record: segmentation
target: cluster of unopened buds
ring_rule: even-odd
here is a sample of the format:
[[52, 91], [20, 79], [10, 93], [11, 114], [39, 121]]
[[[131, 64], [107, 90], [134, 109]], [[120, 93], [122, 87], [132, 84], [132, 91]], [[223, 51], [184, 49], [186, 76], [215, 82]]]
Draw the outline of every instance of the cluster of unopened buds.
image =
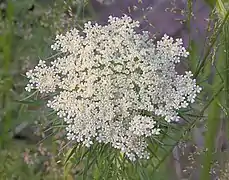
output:
[[187, 108], [189, 104], [194, 102], [197, 95], [201, 90], [192, 77], [192, 73], [188, 71], [183, 75], [179, 75], [175, 69], [176, 64], [179, 63], [182, 58], [186, 58], [189, 54], [183, 46], [181, 39], [174, 39], [166, 35], [160, 40], [156, 42], [151, 37], [149, 33], [145, 31], [139, 34], [134, 30], [139, 27], [139, 22], [133, 20], [126, 15], [120, 18], [109, 17], [107, 25], [92, 24], [91, 22], [86, 23], [82, 32], [73, 29], [64, 35], [57, 35], [55, 42], [50, 48], [63, 54], [48, 64], [44, 61], [40, 60], [39, 64], [33, 69], [26, 73], [29, 82], [26, 88], [26, 91], [37, 90], [41, 93], [55, 93], [48, 102], [48, 106], [58, 113], [56, 114], [65, 121], [67, 134], [66, 135], [68, 139], [85, 145], [89, 147], [96, 141], [103, 143], [110, 143], [113, 147], [118, 149], [133, 161], [139, 158], [149, 158], [149, 154], [146, 149], [148, 145], [145, 138], [152, 137], [156, 138], [160, 133], [160, 121], [165, 121], [170, 122], [180, 120], [177, 111], [182, 108]]

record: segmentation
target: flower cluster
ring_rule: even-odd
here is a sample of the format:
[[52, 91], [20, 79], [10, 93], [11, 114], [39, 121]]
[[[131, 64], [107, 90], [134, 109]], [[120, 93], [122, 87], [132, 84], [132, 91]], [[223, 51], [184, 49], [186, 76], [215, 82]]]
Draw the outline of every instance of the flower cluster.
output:
[[48, 106], [54, 110], [60, 118], [63, 118], [66, 124], [67, 138], [82, 143], [86, 146], [90, 146], [95, 141], [106, 143], [110, 143], [113, 147], [121, 150], [131, 160], [138, 158], [148, 158], [149, 154], [146, 150], [147, 146], [146, 137], [160, 135], [160, 127], [156, 117], [162, 117], [168, 122], [175, 121], [179, 118], [177, 112], [180, 108], [186, 108], [189, 104], [194, 102], [195, 98], [201, 89], [192, 78], [192, 72], [187, 72], [183, 75], [179, 75], [175, 69], [176, 64], [180, 62], [180, 59], [188, 56], [188, 53], [182, 45], [182, 40], [178, 39], [174, 40], [166, 35], [159, 41], [155, 43], [148, 32], [136, 33], [135, 28], [139, 27], [139, 22], [133, 20], [127, 16], [120, 18], [110, 16], [107, 25], [100, 25], [89, 22], [85, 24], [83, 32], [73, 29], [64, 35], [57, 35], [55, 43], [50, 47], [54, 50], [61, 51], [64, 55], [60, 56], [49, 64], [41, 60], [37, 66], [26, 74], [29, 79], [29, 83], [26, 88], [27, 92], [36, 89], [42, 93], [56, 92], [58, 94], [48, 101]]

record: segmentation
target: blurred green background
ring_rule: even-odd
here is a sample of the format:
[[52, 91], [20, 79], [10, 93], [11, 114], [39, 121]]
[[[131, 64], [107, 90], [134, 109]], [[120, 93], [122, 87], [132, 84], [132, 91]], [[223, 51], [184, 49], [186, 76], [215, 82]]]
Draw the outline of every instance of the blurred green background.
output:
[[[112, 4], [113, 0], [109, 1], [97, 0], [98, 9], [94, 9], [90, 0], [2, 0], [0, 3], [0, 180], [53, 180], [66, 179], [70, 180], [79, 179], [77, 175], [85, 166], [80, 163], [75, 168], [64, 166], [64, 162], [67, 146], [61, 126], [55, 124], [56, 117], [50, 110], [45, 107], [45, 100], [48, 98], [40, 95], [35, 92], [31, 94], [25, 91], [24, 88], [27, 83], [25, 76], [26, 71], [33, 68], [40, 59], [52, 59], [54, 55], [49, 47], [53, 42], [57, 33], [63, 33], [75, 26], [81, 30], [84, 23], [89, 20], [97, 19], [100, 12], [95, 12], [100, 8], [105, 7], [99, 3]], [[179, 175], [183, 173], [192, 180], [208, 180], [209, 168], [214, 160], [215, 172], [220, 170], [220, 179], [223, 180], [229, 179], [227, 151], [223, 151], [227, 148], [228, 127], [229, 97], [228, 93], [229, 87], [229, 55], [228, 51], [229, 47], [229, 42], [228, 13], [227, 8], [228, 2], [207, 0], [209, 7], [215, 10], [209, 17], [215, 25], [205, 29], [212, 33], [208, 35], [208, 39], [202, 56], [199, 55], [196, 44], [191, 40], [189, 41], [190, 61], [188, 64], [193, 72], [201, 81], [205, 93], [201, 95], [202, 100], [198, 99], [198, 105], [191, 110], [192, 118], [198, 119], [198, 121], [194, 120], [189, 128], [178, 126], [174, 134], [175, 139], [169, 136], [165, 143], [173, 143], [173, 146], [169, 146], [165, 148], [165, 153], [159, 152], [157, 156], [161, 156], [157, 165], [154, 166], [158, 168], [155, 173], [151, 166], [145, 167], [146, 171], [157, 174], [153, 180], [186, 180]], [[200, 131], [200, 124], [209, 128], [205, 133], [205, 148], [210, 149], [207, 154], [206, 151], [198, 149], [190, 139], [195, 139]], [[200, 153], [203, 156], [203, 162], [204, 166], [201, 178], [192, 176], [190, 172], [200, 165], [199, 160]], [[192, 1], [189, 0], [186, 7], [187, 13], [187, 29], [191, 20], [192, 12]], [[220, 154], [212, 154], [215, 150], [213, 147], [215, 143], [220, 145]], [[223, 158], [223, 164], [219, 164], [215, 163], [215, 159], [219, 160]], [[128, 177], [131, 179], [148, 179], [140, 176], [140, 178], [134, 177]], [[196, 115], [200, 112], [201, 118]], [[179, 164], [176, 159], [179, 155]], [[213, 140], [217, 136], [217, 142]], [[130, 168], [130, 171], [138, 170]], [[211, 77], [211, 82], [209, 83], [209, 77]], [[87, 179], [94, 179], [91, 176]], [[145, 15], [142, 13], [143, 20]], [[182, 141], [178, 137], [182, 137]], [[202, 134], [197, 139], [199, 140]]]
[[89, 3], [90, 2], [73, 0], [29, 0], [9, 1], [0, 1], [0, 165], [0, 180], [10, 180], [14, 179], [23, 180], [32, 179], [30, 180], [43, 179], [63, 179], [63, 175], [62, 166], [57, 163], [62, 157], [60, 148], [63, 144], [57, 134], [50, 136], [54, 133], [49, 130], [47, 130], [51, 121], [47, 116], [47, 111], [42, 100], [36, 100], [37, 94], [34, 101], [29, 100], [29, 93], [24, 92], [24, 87], [26, 84], [26, 79], [24, 75], [26, 71], [34, 67], [37, 62], [41, 59], [52, 56], [52, 52], [50, 51], [50, 47], [57, 33], [64, 32], [74, 26], [80, 27], [86, 20], [92, 17], [93, 11]]

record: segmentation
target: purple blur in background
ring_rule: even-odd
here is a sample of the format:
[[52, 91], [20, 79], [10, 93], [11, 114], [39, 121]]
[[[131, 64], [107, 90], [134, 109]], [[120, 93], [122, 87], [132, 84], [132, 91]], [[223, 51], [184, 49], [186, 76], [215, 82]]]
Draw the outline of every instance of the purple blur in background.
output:
[[[109, 15], [120, 17], [124, 14], [126, 14], [130, 16], [134, 19], [139, 21], [141, 25], [140, 30], [146, 30], [154, 34], [156, 33], [158, 38], [159, 37], [163, 36], [165, 33], [173, 37], [178, 37], [183, 39], [185, 47], [188, 47], [189, 37], [199, 46], [199, 49], [202, 49], [206, 35], [206, 30], [208, 23], [206, 20], [209, 17], [210, 9], [207, 4], [205, 4], [203, 0], [193, 0], [192, 7], [193, 12], [194, 16], [191, 21], [190, 27], [190, 34], [186, 23], [181, 23], [182, 20], [187, 19], [187, 14], [184, 13], [187, 7], [187, 0], [129, 0], [92, 0], [92, 5], [96, 12], [98, 16], [97, 20], [101, 23], [105, 23]], [[152, 24], [153, 26], [149, 25]]]

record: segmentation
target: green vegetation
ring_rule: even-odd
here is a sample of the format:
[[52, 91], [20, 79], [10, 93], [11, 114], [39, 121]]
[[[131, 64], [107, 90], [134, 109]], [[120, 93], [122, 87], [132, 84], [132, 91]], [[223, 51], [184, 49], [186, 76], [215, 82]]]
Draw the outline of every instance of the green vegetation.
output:
[[[194, 164], [200, 164], [200, 179], [209, 179], [214, 170], [221, 180], [225, 180], [229, 177], [228, 168], [228, 152], [222, 152], [222, 136], [227, 140], [229, 136], [229, 19], [229, 4], [227, 0], [206, 1], [212, 9], [208, 29], [211, 33], [206, 42], [203, 56], [199, 55], [196, 43], [190, 39], [189, 46], [190, 55], [187, 63], [203, 89], [195, 104], [179, 113], [186, 123], [182, 125], [177, 124], [171, 125], [162, 134], [159, 140], [149, 138], [151, 152], [154, 156], [148, 161], [138, 161], [132, 164], [119, 152], [108, 145], [95, 144], [89, 149], [81, 146], [68, 143], [64, 138], [63, 125], [56, 122], [57, 118], [45, 105], [46, 97], [35, 92], [31, 95], [25, 92], [26, 79], [24, 75], [28, 69], [32, 68], [41, 59], [52, 59], [53, 55], [50, 50], [50, 46], [56, 33], [64, 32], [72, 27], [82, 28], [82, 24], [89, 19], [95, 19], [95, 14], [89, 1], [64, 0], [46, 0], [23, 0], [17, 1], [10, 0], [0, 3], [0, 165], [0, 180], [24, 180], [29, 179], [38, 180], [42, 179], [46, 180], [61, 179], [72, 180], [76, 179], [103, 180], [113, 179], [138, 180], [158, 180], [177, 179], [181, 173], [187, 178], [191, 177], [190, 169], [186, 169], [181, 162], [177, 166], [174, 160], [174, 154], [183, 143], [193, 142], [192, 134], [194, 129], [203, 124], [207, 129], [204, 135], [204, 148], [188, 154], [188, 158], [192, 157], [194, 162], [191, 166], [199, 167]], [[34, 133], [28, 132], [26, 140], [15, 140], [15, 134], [20, 134], [29, 125]], [[187, 26], [191, 28], [189, 23], [192, 15], [191, 0], [189, 0]]]

